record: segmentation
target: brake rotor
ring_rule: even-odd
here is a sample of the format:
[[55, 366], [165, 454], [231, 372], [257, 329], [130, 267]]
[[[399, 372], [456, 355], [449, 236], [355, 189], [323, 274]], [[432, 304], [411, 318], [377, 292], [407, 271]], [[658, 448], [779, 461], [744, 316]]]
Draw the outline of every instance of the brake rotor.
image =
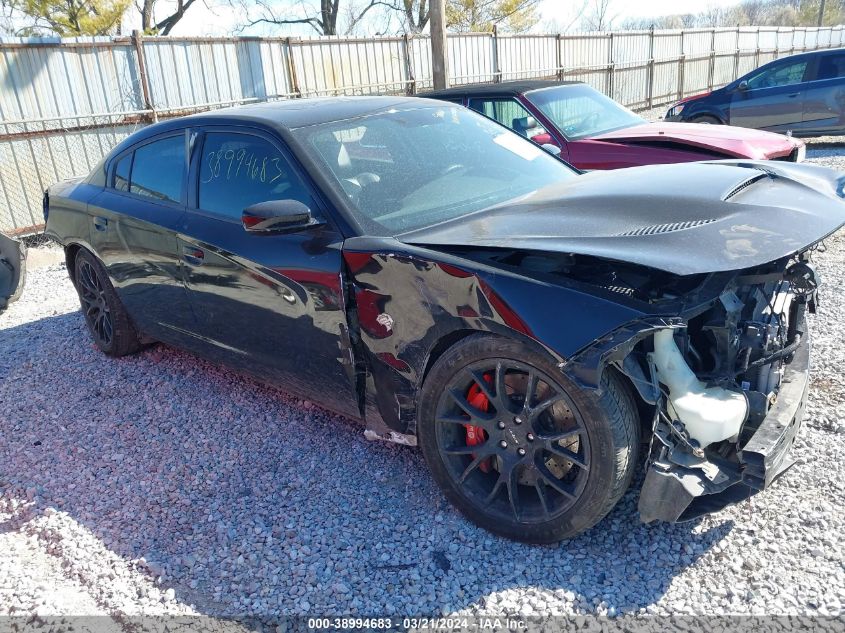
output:
[[[522, 374], [510, 374], [505, 376], [505, 385], [509, 395], [517, 401], [524, 401], [527, 388], [527, 376]], [[477, 383], [472, 383], [467, 392], [467, 400], [470, 405], [483, 412], [488, 412], [490, 407], [490, 401]], [[546, 459], [545, 465], [554, 477], [561, 479], [567, 475], [572, 468], [572, 464], [565, 459], [550, 454]], [[467, 446], [475, 446], [483, 444], [487, 439], [487, 433], [480, 427], [470, 424], [465, 425]], [[533, 468], [521, 468], [518, 480], [521, 485], [532, 486], [536, 483], [538, 476]], [[558, 440], [558, 445], [577, 454], [579, 449], [579, 441], [577, 437], [564, 440]], [[497, 460], [491, 457], [478, 466], [481, 471], [487, 473], [498, 469]], [[555, 404], [550, 411], [551, 421], [573, 416], [567, 407], [561, 403], [565, 410], [558, 413], [563, 415], [554, 415]], [[538, 393], [537, 400], [541, 402], [551, 389], [544, 382], [538, 385]], [[493, 380], [493, 374], [489, 372], [484, 374], [485, 382], [492, 384]]]

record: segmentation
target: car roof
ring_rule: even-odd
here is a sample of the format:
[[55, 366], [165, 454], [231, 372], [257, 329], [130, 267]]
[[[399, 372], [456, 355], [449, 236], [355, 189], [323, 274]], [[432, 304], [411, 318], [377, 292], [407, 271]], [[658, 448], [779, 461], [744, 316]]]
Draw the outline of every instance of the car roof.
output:
[[[288, 129], [293, 129], [362, 116], [383, 111], [390, 108], [405, 109], [419, 109], [422, 105], [419, 99], [400, 96], [333, 96], [324, 97], [270, 101], [204, 112], [181, 119], [184, 125], [202, 123], [209, 119], [227, 118], [237, 121], [257, 122]], [[432, 105], [442, 107], [442, 103]]]
[[820, 49], [802, 52], [784, 56], [778, 58], [760, 66], [766, 66], [774, 62], [781, 62], [785, 60], [796, 59], [807, 57], [813, 57], [825, 55], [833, 53], [834, 54], [840, 54], [845, 53], [845, 48], [838, 48]]
[[421, 93], [420, 97], [439, 98], [457, 97], [467, 95], [477, 96], [494, 95], [510, 95], [514, 96], [535, 90], [559, 86], [583, 84], [583, 81], [568, 81], [532, 79], [488, 84], [475, 84], [452, 87], [444, 90], [439, 90]]
[[166, 120], [147, 126], [127, 137], [112, 150], [111, 155], [121, 154], [128, 147], [161, 134], [196, 126], [209, 125], [255, 125], [287, 132], [295, 129], [335, 121], [340, 121], [385, 111], [389, 109], [404, 110], [420, 109], [426, 107], [441, 108], [449, 105], [439, 101], [400, 96], [335, 96], [328, 97], [280, 100], [223, 108]]

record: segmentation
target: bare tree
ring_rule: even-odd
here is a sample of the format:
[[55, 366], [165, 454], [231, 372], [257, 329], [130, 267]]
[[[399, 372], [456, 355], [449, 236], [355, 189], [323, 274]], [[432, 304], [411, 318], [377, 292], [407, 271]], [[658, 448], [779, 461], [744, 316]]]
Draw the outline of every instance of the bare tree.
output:
[[611, 10], [615, 0], [590, 0], [582, 19], [582, 25], [585, 30], [602, 31], [610, 29], [614, 20], [619, 16]]
[[421, 33], [425, 28], [429, 21], [429, 10], [430, 6], [428, 0], [396, 0], [396, 10], [401, 12], [402, 16], [401, 20], [404, 27], [404, 32], [415, 33]]
[[[357, 8], [341, 12], [342, 7], [350, 8], [351, 0], [321, 0], [317, 3], [302, 0], [295, 4], [288, 2], [276, 2], [272, 0], [241, 0], [240, 5], [250, 17], [239, 27], [239, 31], [261, 24], [282, 26], [303, 25], [310, 27], [319, 35], [340, 35], [339, 18], [342, 14], [347, 21], [346, 30], [354, 29], [374, 7], [382, 6], [391, 9], [395, 7], [387, 0], [368, 0]], [[249, 9], [254, 7], [257, 9], [257, 14]]]
[[729, 11], [727, 8], [720, 6], [710, 4], [698, 15], [698, 24], [703, 27], [717, 27], [725, 25], [728, 21]]
[[197, 0], [177, 0], [177, 5], [174, 11], [164, 18], [156, 22], [155, 19], [155, 7], [158, 0], [143, 0], [142, 5], [136, 5], [141, 14], [142, 22], [142, 30], [146, 33], [152, 34], [169, 35], [172, 30], [179, 21], [184, 17], [185, 13]]

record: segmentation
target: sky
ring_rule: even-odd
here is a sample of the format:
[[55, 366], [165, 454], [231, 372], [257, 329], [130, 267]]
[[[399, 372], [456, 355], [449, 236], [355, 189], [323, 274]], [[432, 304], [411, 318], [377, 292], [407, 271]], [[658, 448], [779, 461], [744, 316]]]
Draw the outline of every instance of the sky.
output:
[[[198, 0], [190, 9], [174, 29], [173, 35], [193, 36], [210, 35], [230, 35], [242, 12], [234, 9], [226, 4], [224, 0]], [[615, 22], [620, 22], [626, 18], [636, 18], [688, 13], [696, 13], [710, 7], [721, 7], [735, 5], [740, 0], [612, 0], [610, 15], [616, 16]], [[577, 12], [582, 4], [580, 0], [542, 0], [540, 7], [541, 19], [535, 31], [556, 30], [548, 27], [565, 27], [573, 23], [577, 18]], [[299, 27], [285, 31], [275, 27], [269, 30], [263, 29], [254, 29], [246, 34], [311, 35], [315, 34], [310, 29]], [[133, 24], [138, 18], [133, 11], [131, 18], [124, 25], [125, 32], [138, 27], [138, 24]], [[165, 2], [161, 2], [162, 8], [167, 6]], [[166, 12], [161, 11], [162, 18]]]

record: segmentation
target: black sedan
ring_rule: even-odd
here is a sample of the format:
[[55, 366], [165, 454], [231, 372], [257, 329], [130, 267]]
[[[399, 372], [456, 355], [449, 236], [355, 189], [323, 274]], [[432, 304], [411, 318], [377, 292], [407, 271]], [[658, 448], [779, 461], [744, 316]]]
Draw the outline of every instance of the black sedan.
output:
[[725, 124], [778, 132], [790, 132], [796, 136], [837, 135], [845, 133], [845, 48], [807, 52], [778, 59], [756, 69], [723, 87], [708, 93], [691, 96], [676, 102], [668, 110], [665, 120], [712, 124]]
[[817, 282], [810, 259], [815, 245], [845, 222], [839, 175], [827, 169], [782, 163], [722, 162], [643, 167], [614, 173], [578, 174], [534, 144], [465, 107], [418, 99], [381, 97], [301, 100], [223, 110], [152, 125], [125, 139], [85, 179], [57, 184], [46, 191], [47, 234], [61, 241], [91, 336], [104, 353], [122, 357], [158, 340], [237, 368], [362, 421], [366, 437], [420, 446], [444, 494], [472, 520], [497, 534], [532, 542], [553, 542], [580, 533], [604, 518], [626, 490], [643, 455], [649, 467], [639, 502], [643, 520], [684, 520], [748, 497], [786, 470], [807, 397], [809, 340], [804, 315], [816, 305]]

